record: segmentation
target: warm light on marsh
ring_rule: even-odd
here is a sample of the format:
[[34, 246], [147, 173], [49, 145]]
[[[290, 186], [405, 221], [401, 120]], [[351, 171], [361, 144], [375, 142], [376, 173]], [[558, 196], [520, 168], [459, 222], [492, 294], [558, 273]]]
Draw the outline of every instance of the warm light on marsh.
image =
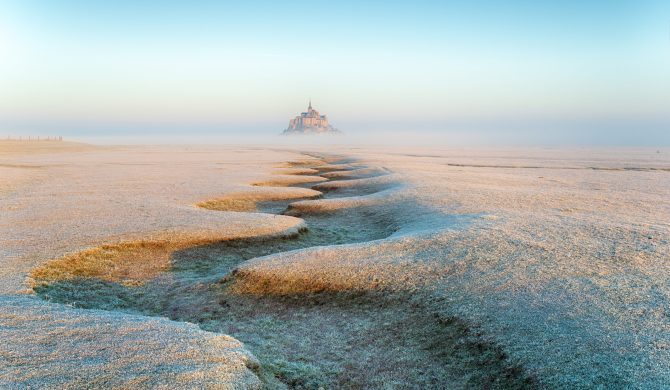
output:
[[0, 389], [113, 389], [196, 388], [260, 390], [341, 389], [662, 389], [670, 383], [670, 77], [669, 2], [665, 0], [616, 1], [444, 0], [391, 1], [158, 1], [0, 0]]

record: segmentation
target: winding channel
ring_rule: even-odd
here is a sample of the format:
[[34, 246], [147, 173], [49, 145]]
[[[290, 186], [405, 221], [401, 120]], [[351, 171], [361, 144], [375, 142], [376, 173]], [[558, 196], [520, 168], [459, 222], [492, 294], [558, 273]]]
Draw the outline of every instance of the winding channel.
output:
[[[251, 206], [257, 212], [291, 215], [302, 218], [306, 224], [291, 235], [237, 239], [182, 246], [147, 242], [105, 247], [53, 261], [33, 272], [34, 292], [43, 299], [83, 308], [113, 310], [195, 323], [205, 330], [227, 334], [241, 341], [262, 363], [254, 370], [267, 388], [373, 388], [532, 387], [532, 383], [521, 368], [509, 363], [500, 349], [483, 341], [472, 333], [469, 326], [456, 318], [443, 318], [427, 310], [412, 297], [390, 294], [384, 291], [334, 291], [317, 287], [303, 293], [263, 294], [263, 288], [251, 291], [240, 288], [238, 266], [251, 259], [314, 247], [362, 243], [388, 238], [403, 228], [402, 201], [393, 197], [393, 192], [402, 185], [390, 171], [340, 157], [309, 156], [302, 160], [286, 163], [283, 179], [258, 185], [302, 187], [317, 192], [307, 197], [263, 200], [255, 198]], [[202, 203], [202, 207], [219, 210], [241, 205], [224, 199], [221, 204], [214, 200]], [[129, 269], [141, 263], [140, 271], [121, 273], [121, 269]], [[394, 209], [388, 202], [398, 202]]]

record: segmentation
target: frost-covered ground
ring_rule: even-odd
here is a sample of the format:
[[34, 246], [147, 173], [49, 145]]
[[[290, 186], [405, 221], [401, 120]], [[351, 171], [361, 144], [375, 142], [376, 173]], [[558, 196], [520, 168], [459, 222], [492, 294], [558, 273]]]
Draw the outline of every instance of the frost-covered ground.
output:
[[[297, 152], [235, 147], [135, 147], [52, 154], [0, 155], [0, 168], [13, 174], [3, 176], [0, 222], [0, 330], [9, 342], [0, 347], [0, 384], [79, 384], [96, 379], [103, 385], [130, 383], [134, 376], [144, 386], [160, 385], [184, 370], [190, 373], [183, 385], [258, 386], [261, 379], [266, 386], [433, 387], [551, 387], [661, 388], [670, 381], [669, 283], [670, 223], [670, 156], [668, 150], [502, 150], [313, 148], [308, 157]], [[94, 370], [84, 370], [83, 377], [55, 383], [51, 372], [68, 370], [80, 363], [59, 356], [86, 356], [108, 374], [116, 369], [109, 357], [134, 351], [121, 382], [107, 381]], [[63, 280], [41, 297], [67, 303], [86, 297], [79, 305], [108, 311], [74, 309], [24, 294], [27, 275]], [[170, 355], [145, 359], [147, 347], [187, 351], [179, 367]], [[292, 240], [241, 241], [221, 246], [220, 240], [293, 233]], [[211, 332], [229, 334], [248, 344], [263, 368], [237, 342]], [[78, 256], [82, 249], [128, 242], [149, 244], [110, 247]], [[287, 215], [276, 215], [277, 207], [276, 201], [286, 198]], [[63, 271], [62, 264], [73, 265], [83, 281]], [[223, 355], [214, 370], [209, 359], [214, 349]], [[25, 364], [30, 364], [30, 379], [17, 374]], [[74, 256], [49, 265], [47, 261], [70, 253]], [[310, 187], [325, 194], [323, 199], [295, 199], [316, 197]], [[92, 340], [99, 340], [109, 348], [92, 347]], [[197, 322], [208, 333], [181, 321]], [[176, 322], [137, 315], [166, 316]], [[122, 300], [101, 299], [118, 293]], [[294, 235], [306, 225], [311, 231]]]
[[[566, 387], [589, 386], [653, 388], [666, 386], [670, 378], [670, 150], [642, 150], [438, 150], [363, 151], [355, 155], [404, 175], [409, 185], [406, 191], [419, 204], [434, 207], [447, 213], [482, 214], [482, 219], [467, 229], [406, 236], [387, 243], [389, 252], [378, 245], [370, 255], [355, 257], [371, 271], [354, 266], [351, 274], [377, 273], [374, 264], [379, 261], [379, 253], [393, 253], [394, 262], [409, 262], [399, 277], [388, 276], [388, 282], [398, 288], [406, 288], [407, 284], [426, 286], [436, 308], [480, 325], [482, 331], [546, 384]], [[429, 264], [437, 270], [429, 273], [414, 271], [414, 262]], [[330, 257], [343, 258], [334, 252]]]
[[254, 359], [237, 341], [199, 330], [193, 325], [115, 313], [78, 310], [67, 306], [48, 303], [26, 293], [26, 278], [32, 269], [50, 259], [99, 245], [138, 239], [183, 242], [290, 233], [299, 227], [301, 220], [291, 217], [236, 213], [215, 213], [192, 206], [196, 202], [246, 188], [251, 181], [266, 179], [276, 162], [294, 157], [294, 153], [248, 150], [244, 148], [132, 147], [91, 149], [87, 148], [70, 153], [28, 150], [24, 153], [5, 153], [0, 155], [0, 299], [0, 387], [80, 387], [88, 383], [94, 386], [162, 386], [175, 385], [193, 387], [216, 384], [220, 387], [259, 387], [259, 381], [249, 367]]

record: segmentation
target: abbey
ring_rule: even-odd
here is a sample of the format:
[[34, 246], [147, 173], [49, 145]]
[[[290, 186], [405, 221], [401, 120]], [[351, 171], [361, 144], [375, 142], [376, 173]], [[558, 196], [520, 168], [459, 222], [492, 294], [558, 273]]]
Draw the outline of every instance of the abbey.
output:
[[328, 121], [326, 115], [320, 115], [320, 113], [312, 108], [311, 100], [310, 100], [307, 112], [304, 112], [290, 120], [288, 127], [284, 130], [282, 134], [302, 134], [325, 133], [339, 133], [339, 131], [331, 126]]

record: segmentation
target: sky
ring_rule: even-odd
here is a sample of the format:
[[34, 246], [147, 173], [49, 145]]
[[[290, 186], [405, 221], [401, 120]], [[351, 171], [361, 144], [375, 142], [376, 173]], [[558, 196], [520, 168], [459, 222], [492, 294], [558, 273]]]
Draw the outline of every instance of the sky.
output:
[[0, 134], [62, 135], [76, 137], [164, 136], [179, 135], [192, 137], [231, 134], [275, 135], [285, 128], [290, 118], [305, 110], [309, 100], [346, 134], [405, 134], [464, 143], [670, 145], [670, 1], [405, 1], [286, 1], [132, 1], [0, 0]]

